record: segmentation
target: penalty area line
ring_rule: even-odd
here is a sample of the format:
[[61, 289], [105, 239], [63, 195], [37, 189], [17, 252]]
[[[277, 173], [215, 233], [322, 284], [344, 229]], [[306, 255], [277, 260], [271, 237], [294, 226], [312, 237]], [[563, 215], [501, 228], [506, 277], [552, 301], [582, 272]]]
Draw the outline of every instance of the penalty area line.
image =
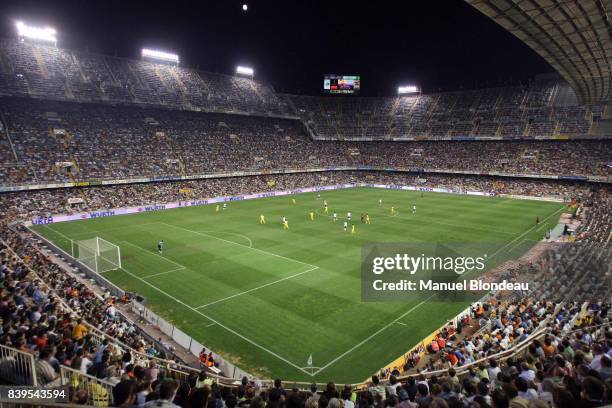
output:
[[265, 254], [283, 259], [294, 262], [311, 267], [317, 267], [317, 266], [295, 259], [287, 257], [277, 254], [242, 244], [229, 240], [224, 239], [216, 236], [193, 230], [179, 226], [174, 225], [163, 222], [157, 222], [159, 224], [193, 233], [199, 235], [211, 238], [230, 244], [238, 246], [245, 248]]
[[159, 257], [175, 265], [180, 268], [184, 269], [188, 268], [162, 255], [146, 249], [130, 242], [128, 241], [120, 241], [119, 244], [120, 244], [124, 243], [141, 250], [145, 252], [150, 255]]

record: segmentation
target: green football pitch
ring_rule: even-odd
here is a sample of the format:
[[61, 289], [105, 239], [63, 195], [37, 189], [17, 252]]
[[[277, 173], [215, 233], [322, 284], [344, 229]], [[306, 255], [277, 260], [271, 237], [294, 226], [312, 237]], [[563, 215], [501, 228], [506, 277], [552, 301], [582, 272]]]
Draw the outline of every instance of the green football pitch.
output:
[[[563, 204], [538, 201], [367, 188], [322, 191], [318, 201], [315, 193], [230, 202], [227, 210], [216, 212], [215, 205], [202, 206], [35, 226], [35, 230], [65, 250], [70, 251], [70, 239], [81, 240], [98, 236], [120, 246], [123, 269], [105, 272], [104, 276], [123, 289], [143, 295], [149, 308], [200, 342], [243, 369], [255, 375], [286, 380], [348, 383], [361, 382], [404, 353], [467, 306], [465, 302], [440, 301], [418, 302], [362, 302], [360, 280], [361, 249], [364, 244], [376, 242], [445, 243], [502, 243], [507, 256], [517, 257], [510, 251], [527, 244], [531, 246], [556, 224]], [[356, 234], [344, 232], [341, 221], [335, 223], [321, 211], [324, 199], [342, 220], [348, 210], [355, 214]], [[370, 213], [371, 226], [359, 223], [360, 212]], [[159, 239], [166, 241], [163, 256], [156, 253]], [[281, 216], [288, 217], [290, 230], [282, 230]], [[267, 225], [259, 225], [259, 214], [265, 214]], [[309, 211], [316, 211], [315, 221], [309, 221]], [[399, 211], [394, 217], [390, 213], [391, 205]], [[417, 213], [412, 215], [411, 206], [417, 205]], [[313, 369], [306, 363], [311, 354]], [[543, 222], [534, 224], [537, 216]]]

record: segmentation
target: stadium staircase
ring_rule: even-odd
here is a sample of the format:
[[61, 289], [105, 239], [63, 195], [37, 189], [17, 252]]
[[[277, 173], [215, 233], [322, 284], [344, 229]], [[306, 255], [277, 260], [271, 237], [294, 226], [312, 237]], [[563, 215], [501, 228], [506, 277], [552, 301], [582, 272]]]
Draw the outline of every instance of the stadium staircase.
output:
[[42, 56], [39, 48], [37, 47], [32, 47], [32, 52], [34, 57], [36, 61], [40, 72], [44, 78], [44, 79], [48, 80], [49, 78], [49, 73], [44, 60], [43, 56]]
[[265, 101], [265, 99], [260, 91], [259, 87], [255, 85], [256, 84], [252, 81], [249, 81], [248, 84], [250, 89], [258, 96], [261, 101]]
[[185, 96], [189, 93], [186, 86], [185, 85], [181, 78], [178, 74], [176, 69], [170, 69], [170, 73], [173, 79], [175, 80], [179, 87], [181, 91], [183, 99], [185, 99]]
[[525, 127], [522, 133], [522, 136], [527, 137], [529, 136], [532, 125], [528, 120], [525, 125]]
[[10, 134], [7, 122], [4, 117], [4, 116], [1, 111], [0, 114], [0, 120], [2, 127], [2, 131], [8, 142], [11, 150], [11, 152], [15, 160], [15, 161], [19, 162], [19, 158], [15, 149], [15, 147], [10, 136]]
[[551, 102], [548, 106], [562, 107], [577, 106], [579, 105], [577, 96], [571, 87], [564, 84], [556, 84], [554, 88], [553, 94], [551, 98]]
[[605, 105], [600, 119], [596, 121], [594, 120], [592, 125], [589, 131], [589, 135], [604, 136], [609, 136], [612, 132], [612, 104], [608, 103], [610, 104]]
[[556, 121], [553, 133], [553, 137], [558, 136], [562, 133], [560, 131], [561, 129], [561, 125], [560, 121]]
[[[176, 164], [178, 164], [178, 168], [180, 175], [185, 176], [185, 166], [183, 158], [180, 154], [180, 150], [178, 146], [174, 140], [174, 138], [167, 133], [163, 131], [163, 136], [153, 136], [156, 137], [160, 137], [165, 143], [165, 149], [171, 153], [167, 157], [172, 160], [176, 160]], [[170, 170], [170, 175], [176, 170], [173, 166]]]

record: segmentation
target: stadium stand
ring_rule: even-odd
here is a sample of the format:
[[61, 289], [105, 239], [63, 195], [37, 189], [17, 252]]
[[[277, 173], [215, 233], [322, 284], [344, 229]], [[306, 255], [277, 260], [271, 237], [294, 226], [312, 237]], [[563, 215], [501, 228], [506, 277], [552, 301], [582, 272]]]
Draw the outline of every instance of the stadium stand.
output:
[[5, 124], [10, 141], [5, 139], [5, 144], [13, 143], [22, 171], [4, 175], [14, 179], [4, 180], [4, 185], [27, 181], [66, 181], [100, 179], [119, 179], [143, 176], [192, 175], [211, 173], [215, 171], [361, 166], [395, 167], [442, 170], [588, 176], [608, 176], [607, 161], [611, 155], [609, 142], [596, 140], [568, 141], [497, 141], [362, 142], [317, 141], [310, 139], [299, 122], [286, 119], [129, 107], [116, 107], [105, 104], [83, 104], [4, 98], [1, 102]]
[[537, 81], [527, 86], [503, 88], [386, 98], [340, 98], [310, 97], [286, 95], [295, 107], [298, 115], [311, 126], [317, 138], [328, 139], [443, 139], [477, 137], [526, 138], [571, 136], [587, 136], [593, 124], [593, 117], [597, 117], [602, 108], [598, 106], [589, 109], [582, 106], [557, 106], [556, 95], [572, 91], [568, 86], [549, 81]]
[[[586, 181], [589, 176], [609, 181], [610, 140], [589, 140], [598, 119], [605, 114], [603, 106], [578, 106], [567, 85], [545, 79], [525, 86], [389, 98], [325, 98], [276, 94], [271, 87], [253, 80], [2, 39], [0, 43], [0, 184], [4, 187], [36, 184], [157, 177], [159, 181], [86, 187], [24, 189], [0, 194], [0, 379], [9, 384], [69, 384], [71, 403], [103, 406], [254, 407], [388, 407], [547, 406], [601, 406], [612, 401], [612, 332], [609, 319], [610, 299], [609, 258], [611, 199], [608, 185]], [[575, 203], [576, 245], [551, 244], [506, 272], [507, 279], [529, 276], [534, 284], [532, 292], [513, 295], [498, 293], [474, 305], [458, 326], [444, 326], [424, 351], [408, 353], [404, 366], [382, 372], [368, 383], [339, 386], [331, 382], [327, 386], [264, 381], [253, 378], [237, 380], [184, 364], [175, 347], [151, 336], [144, 324], [130, 319], [122, 304], [131, 299], [114, 297], [83, 277], [21, 224], [26, 219], [101, 209], [344, 183], [379, 183], [538, 196], [556, 196]], [[207, 179], [163, 181], [164, 177], [270, 170], [295, 170], [296, 174], [252, 175], [219, 174]], [[488, 141], [461, 140], [466, 137], [501, 139]], [[571, 141], [535, 140], [571, 136]], [[402, 172], [374, 171], [378, 168], [394, 168]], [[555, 180], [568, 175], [582, 180]], [[419, 141], [390, 141], [415, 138]]]
[[24, 43], [6, 39], [0, 42], [0, 57], [1, 63], [0, 93], [25, 96], [86, 102], [101, 101], [118, 103], [162, 105], [175, 108], [214, 111], [246, 112], [272, 115], [285, 113], [285, 105], [270, 87], [253, 80], [203, 72], [140, 61], [129, 60], [41, 45]]
[[[356, 390], [359, 403], [387, 401], [406, 396], [405, 404], [424, 404], [423, 398], [442, 398], [452, 402], [459, 398], [464, 406], [477, 396], [476, 389], [482, 398], [552, 398], [549, 394], [541, 395], [544, 380], [551, 379], [556, 383], [563, 381], [563, 367], [581, 367], [592, 362], [601, 345], [609, 351], [611, 333], [604, 331], [609, 305], [596, 303], [595, 299], [608, 299], [611, 292], [609, 281], [601, 283], [601, 264], [576, 261], [577, 257], [593, 258], [587, 247], [581, 248], [560, 246], [548, 250], [544, 256], [513, 274], [531, 273], [540, 288], [517, 299], [491, 298], [486, 305], [477, 304], [463, 324], [484, 327], [477, 335], [455, 343], [456, 329], [443, 331], [445, 347], [430, 358], [426, 367], [421, 366], [417, 377], [401, 374], [419, 364], [419, 360], [408, 360], [405, 367], [387, 378], [395, 392], [387, 386], [378, 394], [374, 385]], [[227, 388], [203, 377], [199, 381], [188, 371], [178, 371], [163, 360], [148, 361], [147, 355], [166, 357], [145, 338], [134, 324], [123, 319], [113, 306], [119, 299], [97, 297], [86, 285], [62, 271], [42, 250], [39, 242], [21, 227], [4, 225], [2, 236], [3, 312], [3, 346], [39, 356], [36, 365], [40, 381], [59, 381], [60, 376], [81, 379], [72, 383], [74, 402], [89, 402], [103, 406], [120, 397], [118, 388], [113, 398], [111, 386], [130, 380], [140, 390], [141, 405], [147, 400], [159, 398], [155, 391], [162, 381], [180, 382], [185, 398], [198, 398], [203, 392], [215, 400], [224, 398], [242, 400], [250, 393], [260, 393], [263, 399], [275, 398], [273, 386], [248, 380], [237, 388]], [[223, 193], [239, 194], [272, 188], [267, 182], [272, 176], [277, 183], [276, 188], [292, 188], [322, 184], [366, 180], [400, 184], [413, 183], [423, 175], [406, 176], [401, 174], [338, 172], [254, 177], [190, 182], [183, 184], [202, 197]], [[596, 219], [603, 213], [609, 214], [610, 205], [606, 190], [592, 192], [592, 187], [585, 183], [532, 180], [518, 181], [470, 176], [434, 176], [426, 181], [427, 186], [457, 185], [508, 192], [543, 194], [556, 193], [580, 198], [585, 208], [581, 213]], [[84, 189], [93, 208], [156, 201], [174, 200], [180, 197], [177, 183], [169, 182]], [[3, 195], [2, 218], [9, 221], [42, 211], [53, 211], [58, 198], [72, 193], [72, 189], [41, 191], [25, 200], [26, 193]], [[611, 377], [605, 356], [597, 369], [581, 368], [598, 385]], [[491, 356], [529, 344], [520, 356], [502, 354], [492, 365], [482, 366]], [[588, 234], [585, 244], [610, 241], [609, 228], [604, 235]], [[524, 371], [538, 374], [528, 381], [528, 387], [517, 397], [514, 388], [522, 389], [525, 385], [519, 379]], [[568, 260], [584, 266], [584, 274], [567, 267]], [[581, 384], [576, 383], [570, 390], [574, 399], [583, 399], [579, 392]], [[302, 391], [292, 391], [303, 404], [308, 396]], [[318, 398], [329, 398], [328, 393], [342, 392], [333, 386]], [[546, 335], [535, 340], [530, 335], [543, 330]], [[561, 280], [558, 267], [565, 268], [566, 273]], [[429, 387], [415, 393], [419, 383]], [[111, 335], [114, 340], [104, 340], [104, 333]], [[455, 368], [449, 374], [447, 368], [448, 362]], [[18, 215], [13, 211], [20, 206], [22, 210]], [[558, 354], [546, 348], [560, 349]], [[549, 299], [541, 304], [535, 299]]]
[[[522, 267], [534, 275], [535, 289], [516, 298], [493, 297], [485, 304], [477, 304], [464, 320], [466, 328], [472, 324], [482, 328], [476, 335], [457, 340], [462, 330], [443, 330], [436, 340], [436, 345], [443, 341], [444, 347], [428, 351], [432, 355], [425, 369], [412, 376], [392, 371], [385, 386], [377, 386], [378, 378], [344, 396], [364, 406], [404, 402], [406, 406], [430, 406], [428, 401], [442, 397], [448, 405], [467, 406], [470, 402], [498, 398], [527, 406], [522, 400], [555, 399], [554, 393], [570, 392], [574, 404], [586, 404], [586, 400], [605, 401], [604, 385], [611, 377], [609, 358], [612, 334], [606, 317], [610, 306], [595, 299], [610, 299], [610, 281], [601, 281], [603, 271], [588, 247], [560, 246], [551, 248], [537, 261]], [[131, 398], [137, 398], [140, 405], [149, 400], [163, 399], [161, 383], [169, 382], [174, 390], [179, 386], [184, 390], [173, 398], [182, 407], [205, 394], [210, 403], [236, 400], [243, 405], [258, 395], [269, 404], [280, 397], [274, 387], [245, 379], [238, 387], [224, 387], [202, 375], [170, 371], [146, 360], [146, 356], [160, 353], [145, 341], [133, 325], [122, 320], [114, 308], [114, 298], [100, 299], [82, 283], [64, 273], [43, 254], [29, 233], [17, 227], [5, 227], [2, 234], [2, 286], [3, 351], [8, 348], [38, 356], [35, 364], [38, 381], [51, 384], [63, 375], [71, 379], [74, 403], [94, 403], [100, 407], [111, 403], [120, 406], [122, 387], [129, 385]], [[277, 391], [301, 404], [308, 403], [309, 393], [297, 390]], [[331, 382], [316, 398], [329, 401], [342, 391]], [[1, 366], [7, 367], [17, 363], [4, 357]], [[96, 335], [101, 330], [122, 342]], [[582, 273], [575, 273], [575, 265], [582, 265]], [[419, 361], [407, 361], [406, 370]], [[515, 352], [518, 345], [524, 347], [518, 356]], [[242, 184], [247, 188], [253, 184], [249, 181]], [[453, 369], [436, 370], [450, 365]], [[296, 180], [307, 182], [300, 176]]]
[[489, 137], [522, 138], [576, 136], [586, 136], [595, 127], [603, 109], [602, 105], [578, 106], [576, 98], [571, 106], [571, 90], [568, 85], [547, 78], [525, 86], [388, 98], [332, 98], [277, 95], [270, 86], [249, 79], [195, 71], [190, 69], [67, 50], [55, 47], [23, 43], [7, 39], [0, 41], [0, 94], [84, 102], [101, 101], [124, 104], [159, 105], [171, 108], [293, 117], [297, 116], [310, 125], [317, 137], [336, 139], [444, 138], [459, 137]]

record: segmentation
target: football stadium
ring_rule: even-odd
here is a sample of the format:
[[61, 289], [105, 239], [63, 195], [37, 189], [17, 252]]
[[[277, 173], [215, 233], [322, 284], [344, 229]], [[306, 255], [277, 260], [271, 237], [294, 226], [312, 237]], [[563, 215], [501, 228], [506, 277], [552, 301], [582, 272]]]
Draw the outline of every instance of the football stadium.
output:
[[226, 408], [600, 407], [612, 404], [612, 229], [612, 6], [608, 1], [464, 0], [356, 5], [346, 2], [214, 2], [167, 4], [98, 2], [82, 3], [25, 1], [0, 6], [5, 17], [0, 26], [0, 407], [56, 406]]

